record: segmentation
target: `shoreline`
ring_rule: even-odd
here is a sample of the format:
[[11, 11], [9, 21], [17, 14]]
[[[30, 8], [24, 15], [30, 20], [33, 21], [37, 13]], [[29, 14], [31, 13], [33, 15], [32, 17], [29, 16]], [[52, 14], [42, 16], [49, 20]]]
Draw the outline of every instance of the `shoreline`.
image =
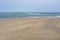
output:
[[34, 18], [1, 18], [0, 20], [18, 20], [21, 19], [19, 20], [28, 19], [59, 19], [60, 17], [50, 18], [44, 17], [36, 18], [32, 17]]

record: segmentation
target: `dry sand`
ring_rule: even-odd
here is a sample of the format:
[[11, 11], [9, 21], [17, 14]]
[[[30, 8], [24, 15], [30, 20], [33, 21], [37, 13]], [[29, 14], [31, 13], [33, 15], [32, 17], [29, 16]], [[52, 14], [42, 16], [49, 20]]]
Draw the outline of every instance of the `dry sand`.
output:
[[0, 40], [60, 40], [60, 18], [56, 18], [52, 19], [53, 18], [49, 19], [45, 18], [42, 18], [38, 19], [23, 19], [9, 20], [0, 20]]

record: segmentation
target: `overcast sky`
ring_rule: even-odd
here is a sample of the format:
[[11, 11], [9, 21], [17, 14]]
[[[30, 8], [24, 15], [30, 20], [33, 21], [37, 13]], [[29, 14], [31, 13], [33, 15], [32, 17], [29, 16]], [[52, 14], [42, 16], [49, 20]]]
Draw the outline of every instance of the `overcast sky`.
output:
[[60, 12], [60, 0], [0, 0], [0, 12]]

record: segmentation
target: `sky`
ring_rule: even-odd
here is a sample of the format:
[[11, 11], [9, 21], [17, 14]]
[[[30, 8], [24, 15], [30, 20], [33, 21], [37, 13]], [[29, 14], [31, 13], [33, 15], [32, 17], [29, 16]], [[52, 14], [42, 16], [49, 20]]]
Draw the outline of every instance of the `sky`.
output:
[[60, 0], [0, 0], [0, 12], [60, 12]]

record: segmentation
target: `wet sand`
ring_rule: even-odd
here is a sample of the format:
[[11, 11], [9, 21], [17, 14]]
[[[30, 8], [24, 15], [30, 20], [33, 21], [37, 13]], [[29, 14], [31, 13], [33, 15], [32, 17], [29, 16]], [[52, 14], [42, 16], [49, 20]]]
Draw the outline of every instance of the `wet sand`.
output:
[[60, 18], [48, 18], [50, 19], [46, 18], [39, 18], [41, 19], [37, 18], [33, 18], [35, 19], [23, 19], [9, 20], [0, 20], [0, 40], [60, 40]]

